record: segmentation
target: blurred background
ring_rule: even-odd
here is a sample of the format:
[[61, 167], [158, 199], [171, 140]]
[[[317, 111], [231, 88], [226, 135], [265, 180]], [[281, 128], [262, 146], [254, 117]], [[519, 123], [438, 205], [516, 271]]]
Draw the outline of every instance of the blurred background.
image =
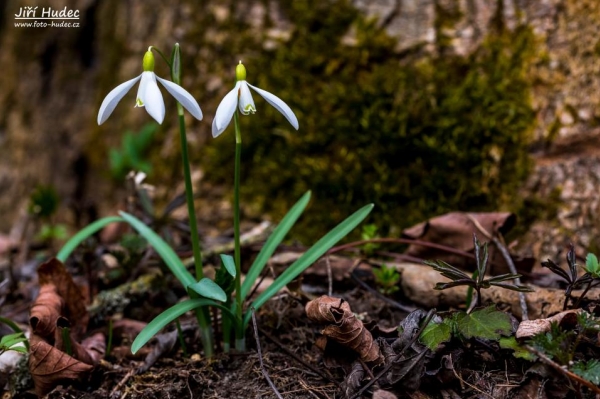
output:
[[[113, 87], [140, 74], [143, 54], [151, 44], [169, 55], [174, 43], [181, 43], [184, 87], [200, 102], [205, 120], [186, 119], [199, 217], [204, 230], [229, 228], [233, 173], [234, 134], [232, 126], [216, 140], [210, 136], [211, 123], [218, 103], [233, 86], [235, 65], [242, 59], [248, 71], [247, 82], [278, 95], [295, 111], [301, 125], [298, 132], [259, 96], [255, 96], [257, 114], [240, 118], [243, 135], [242, 203], [245, 220], [278, 220], [307, 189], [313, 190], [313, 201], [295, 232], [297, 238], [311, 244], [329, 228], [361, 206], [372, 201], [377, 205], [369, 220], [384, 235], [399, 235], [402, 229], [448, 211], [512, 211], [519, 217], [513, 239], [536, 257], [553, 256], [572, 240], [594, 251], [599, 251], [600, 121], [600, 3], [595, 0], [250, 0], [246, 1], [140, 0], [3, 0], [0, 7], [0, 233], [9, 234], [26, 214], [36, 213], [64, 226], [68, 235], [97, 218], [115, 213], [126, 204], [126, 173], [132, 169], [147, 172], [146, 183], [153, 185], [156, 207], [163, 207], [184, 191], [175, 102], [163, 89], [167, 112], [163, 125], [156, 125], [145, 111], [135, 108], [135, 87], [121, 102], [106, 123], [99, 127], [95, 121], [102, 99]], [[14, 15], [26, 6], [79, 10], [79, 27], [16, 27]], [[168, 67], [157, 57], [156, 74], [168, 79]]]

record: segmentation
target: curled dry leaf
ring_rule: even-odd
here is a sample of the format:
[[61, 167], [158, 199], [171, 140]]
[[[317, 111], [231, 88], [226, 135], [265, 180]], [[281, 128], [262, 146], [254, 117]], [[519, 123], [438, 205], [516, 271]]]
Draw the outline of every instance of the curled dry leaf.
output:
[[66, 269], [62, 262], [54, 258], [39, 266], [38, 273], [40, 287], [50, 284], [54, 285], [59, 296], [64, 300], [64, 304], [61, 315], [68, 319], [71, 323], [71, 332], [76, 339], [81, 339], [86, 332], [89, 316], [86, 306], [87, 300], [82, 294], [81, 288], [76, 285], [70, 274]]
[[[89, 316], [85, 307], [85, 301], [83, 296], [62, 263], [55, 258], [39, 266], [38, 271], [40, 286], [40, 293], [33, 305], [30, 312], [31, 338], [29, 367], [33, 378], [36, 392], [39, 396], [43, 396], [64, 380], [83, 379], [103, 357], [105, 352], [105, 339], [103, 334], [96, 334], [79, 343], [86, 331]], [[65, 342], [63, 334], [64, 330], [68, 332], [69, 342]], [[66, 353], [66, 347], [70, 347], [72, 352]]]
[[39, 295], [32, 306], [30, 312], [30, 324], [33, 334], [45, 339], [50, 340], [54, 339], [57, 321], [60, 316], [63, 305], [63, 299], [58, 295], [55, 284], [47, 284], [41, 286]]
[[368, 362], [381, 361], [381, 355], [379, 347], [375, 342], [370, 332], [365, 328], [363, 324], [352, 312], [348, 303], [339, 298], [335, 298], [327, 296], [323, 296], [307, 303], [305, 308], [308, 318], [314, 321], [324, 323], [331, 323], [322, 332], [323, 335], [343, 345], [352, 349], [358, 353], [363, 361]]
[[550, 331], [552, 322], [560, 324], [566, 317], [576, 316], [578, 313], [585, 312], [581, 309], [573, 309], [571, 310], [563, 311], [549, 318], [532, 320], [525, 320], [520, 323], [515, 335], [517, 339], [528, 338], [538, 334]]

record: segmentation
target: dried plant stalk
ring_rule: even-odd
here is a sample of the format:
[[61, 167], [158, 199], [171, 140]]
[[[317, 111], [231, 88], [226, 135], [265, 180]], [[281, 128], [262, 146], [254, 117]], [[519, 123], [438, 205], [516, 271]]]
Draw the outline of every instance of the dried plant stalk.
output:
[[379, 347], [375, 342], [370, 332], [365, 328], [363, 324], [352, 312], [349, 304], [342, 299], [326, 296], [322, 296], [307, 303], [305, 308], [308, 318], [314, 321], [324, 323], [331, 323], [322, 332], [323, 335], [337, 342], [342, 345], [350, 348], [357, 352], [362, 360], [366, 362], [381, 361], [381, 355]]

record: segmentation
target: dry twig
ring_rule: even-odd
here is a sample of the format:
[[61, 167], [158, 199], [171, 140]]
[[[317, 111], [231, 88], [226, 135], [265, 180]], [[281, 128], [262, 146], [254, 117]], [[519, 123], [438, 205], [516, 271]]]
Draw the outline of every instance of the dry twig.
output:
[[283, 398], [272, 381], [263, 363], [262, 354], [259, 337], [258, 333], [258, 329], [256, 320], [254, 307], [251, 310], [252, 314], [252, 318], [254, 330], [255, 340], [256, 338], [257, 349], [260, 365], [263, 374], [268, 383], [275, 394], [279, 399], [283, 399]]

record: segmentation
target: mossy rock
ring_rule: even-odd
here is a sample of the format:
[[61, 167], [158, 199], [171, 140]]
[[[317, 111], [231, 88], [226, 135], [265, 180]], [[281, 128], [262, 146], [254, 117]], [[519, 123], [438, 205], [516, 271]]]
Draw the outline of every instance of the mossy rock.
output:
[[[243, 138], [242, 167], [242, 201], [249, 211], [270, 213], [277, 221], [306, 190], [313, 190], [314, 200], [294, 234], [311, 242], [362, 205], [373, 202], [377, 205], [369, 222], [378, 224], [383, 234], [450, 210], [476, 211], [518, 208], [522, 203], [517, 193], [531, 166], [528, 149], [535, 118], [531, 103], [531, 81], [526, 74], [534, 57], [535, 38], [530, 28], [525, 25], [509, 31], [500, 24], [470, 56], [446, 55], [399, 55], [395, 50], [397, 42], [345, 2], [311, 0], [285, 3], [284, 10], [295, 27], [289, 40], [276, 48], [259, 50], [253, 59], [245, 60], [249, 82], [283, 98], [296, 113], [300, 122], [300, 129], [297, 133], [277, 111], [256, 96], [257, 114], [240, 118]], [[234, 134], [231, 126], [223, 135], [210, 143], [203, 159], [208, 178], [215, 182], [233, 184]], [[357, 41], [351, 46], [343, 43], [351, 31]]]

